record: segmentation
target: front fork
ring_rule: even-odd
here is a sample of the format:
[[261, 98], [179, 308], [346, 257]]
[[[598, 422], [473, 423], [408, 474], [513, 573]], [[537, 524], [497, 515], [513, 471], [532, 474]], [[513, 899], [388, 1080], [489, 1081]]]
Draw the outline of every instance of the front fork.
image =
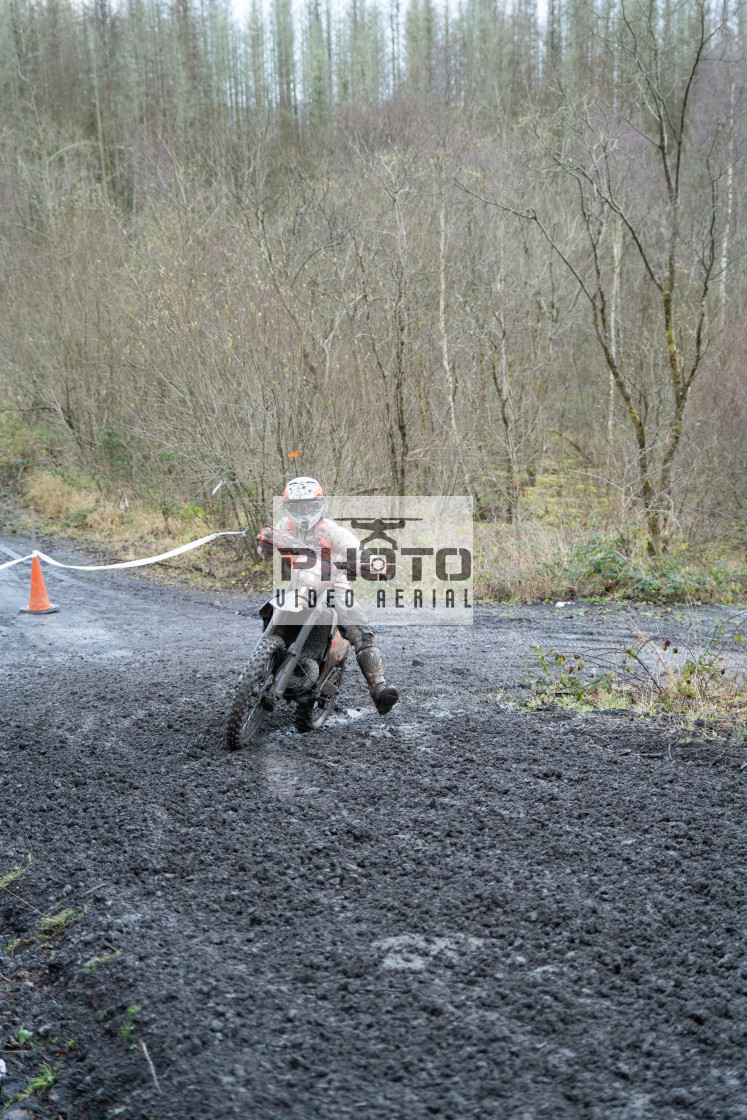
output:
[[[276, 675], [273, 685], [267, 696], [263, 698], [262, 704], [267, 710], [272, 711], [278, 701], [283, 697], [289, 681], [303, 653], [304, 647], [311, 631], [318, 622], [322, 607], [317, 607], [311, 613], [310, 617], [303, 625], [297, 637], [288, 650], [285, 661]], [[337, 623], [336, 612], [333, 612], [332, 633], [336, 633]]]

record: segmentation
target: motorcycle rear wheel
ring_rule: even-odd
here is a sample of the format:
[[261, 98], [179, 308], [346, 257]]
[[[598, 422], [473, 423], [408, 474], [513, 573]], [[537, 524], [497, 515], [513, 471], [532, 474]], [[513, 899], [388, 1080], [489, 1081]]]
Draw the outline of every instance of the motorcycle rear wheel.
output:
[[228, 719], [226, 734], [226, 745], [229, 750], [235, 750], [247, 745], [260, 729], [265, 713], [262, 700], [273, 681], [276, 663], [276, 654], [285, 650], [285, 644], [281, 637], [263, 636], [250, 656], [249, 661], [239, 680], [235, 697]]

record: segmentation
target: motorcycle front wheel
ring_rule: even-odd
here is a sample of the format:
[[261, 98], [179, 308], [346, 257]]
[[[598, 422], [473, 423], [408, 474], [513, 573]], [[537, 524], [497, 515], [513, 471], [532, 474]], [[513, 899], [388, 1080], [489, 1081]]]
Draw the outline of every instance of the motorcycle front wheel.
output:
[[327, 706], [322, 706], [318, 699], [302, 702], [297, 704], [295, 716], [295, 725], [298, 731], [303, 733], [318, 730], [323, 726], [332, 709], [331, 703]]
[[323, 726], [333, 709], [334, 700], [338, 693], [342, 680], [344, 669], [344, 664], [338, 672], [335, 691], [333, 696], [320, 699], [316, 698], [299, 702], [296, 707], [295, 718], [295, 725], [297, 730], [303, 733], [318, 730]]
[[285, 644], [280, 637], [262, 636], [250, 657], [249, 661], [239, 680], [235, 697], [228, 719], [226, 735], [226, 744], [229, 750], [235, 750], [247, 745], [260, 729], [265, 713], [262, 701], [273, 681], [276, 665], [276, 655], [285, 649]]

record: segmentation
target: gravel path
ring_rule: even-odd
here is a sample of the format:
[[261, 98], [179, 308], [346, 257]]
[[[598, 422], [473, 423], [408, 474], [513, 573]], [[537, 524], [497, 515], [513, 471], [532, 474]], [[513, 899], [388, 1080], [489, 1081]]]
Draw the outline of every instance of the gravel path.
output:
[[[739, 1120], [747, 1117], [747, 990], [744, 813], [747, 750], [618, 713], [584, 717], [560, 711], [525, 712], [495, 703], [498, 690], [521, 696], [522, 654], [534, 643], [566, 649], [622, 644], [639, 625], [682, 639], [683, 613], [590, 607], [478, 608], [474, 628], [381, 631], [381, 645], [403, 700], [384, 720], [374, 712], [353, 663], [338, 710], [321, 733], [299, 736], [286, 709], [274, 713], [259, 746], [230, 756], [223, 748], [224, 724], [235, 680], [259, 632], [255, 601], [167, 589], [129, 577], [48, 572], [48, 588], [64, 610], [47, 617], [18, 616], [29, 575], [16, 569], [0, 575], [0, 877], [34, 853], [29, 870], [0, 895], [0, 946], [21, 938], [13, 952], [0, 952], [4, 1104], [46, 1065], [59, 1070], [53, 1088], [12, 1107], [45, 1117], [78, 1120], [242, 1117], [246, 1120], [418, 1120], [432, 1116], [513, 1120]], [[67, 908], [73, 921], [56, 937], [40, 933], [40, 917]], [[19, 1049], [19, 1027], [34, 1033]]]

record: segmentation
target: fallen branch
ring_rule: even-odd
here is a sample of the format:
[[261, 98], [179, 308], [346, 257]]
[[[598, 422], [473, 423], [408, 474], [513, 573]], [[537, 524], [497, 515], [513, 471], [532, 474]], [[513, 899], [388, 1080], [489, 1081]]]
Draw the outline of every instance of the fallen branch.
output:
[[161, 1091], [155, 1069], [147, 1049], [145, 1042], [141, 1039], [139, 1041], [139, 1045], [148, 1065], [157, 1092], [160, 1093]]

